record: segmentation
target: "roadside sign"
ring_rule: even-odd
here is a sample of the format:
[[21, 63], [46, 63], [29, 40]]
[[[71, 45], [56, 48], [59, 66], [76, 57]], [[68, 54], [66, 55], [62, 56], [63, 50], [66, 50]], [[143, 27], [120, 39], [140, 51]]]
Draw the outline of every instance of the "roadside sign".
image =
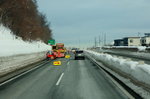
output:
[[70, 58], [70, 55], [66, 55], [65, 58]]
[[53, 45], [55, 45], [55, 40], [48, 40], [48, 44]]
[[55, 61], [54, 60], [53, 65], [61, 65], [61, 61]]

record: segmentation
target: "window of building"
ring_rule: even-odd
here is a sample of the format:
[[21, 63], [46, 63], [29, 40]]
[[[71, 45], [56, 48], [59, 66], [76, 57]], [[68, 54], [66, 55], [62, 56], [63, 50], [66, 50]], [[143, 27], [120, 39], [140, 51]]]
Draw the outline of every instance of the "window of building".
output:
[[130, 40], [130, 43], [133, 43], [133, 40]]
[[145, 43], [145, 40], [141, 40], [142, 43]]

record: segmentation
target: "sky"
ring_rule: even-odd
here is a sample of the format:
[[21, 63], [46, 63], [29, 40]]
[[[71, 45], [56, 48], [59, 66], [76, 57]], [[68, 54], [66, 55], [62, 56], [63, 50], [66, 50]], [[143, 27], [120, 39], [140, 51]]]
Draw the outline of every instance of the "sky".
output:
[[143, 36], [145, 32], [146, 33], [150, 33], [150, 12], [149, 14], [150, 8], [150, 0], [37, 0], [38, 2], [38, 9], [47, 16], [47, 20], [49, 21], [51, 25], [50, 28], [52, 29], [54, 38], [57, 42], [61, 42], [65, 43], [65, 45], [69, 46], [86, 47], [90, 47], [94, 45], [94, 41], [96, 37], [98, 43], [100, 37], [100, 44], [104, 44], [104, 39], [106, 36], [106, 42], [107, 44], [112, 43], [114, 39], [119, 39], [124, 37], [135, 36], [139, 36], [137, 35]]

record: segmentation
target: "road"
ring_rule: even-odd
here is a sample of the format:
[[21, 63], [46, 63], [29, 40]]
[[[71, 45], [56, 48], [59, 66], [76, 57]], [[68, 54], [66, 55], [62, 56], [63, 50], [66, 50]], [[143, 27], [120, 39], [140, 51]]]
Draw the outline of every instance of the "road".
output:
[[69, 59], [71, 60], [60, 58], [62, 59], [56, 59], [62, 61], [62, 65], [60, 66], [53, 66], [51, 61], [50, 63], [50, 61], [45, 65], [11, 82], [5, 85], [0, 87], [0, 99], [127, 99], [127, 98], [115, 84], [110, 80], [105, 75], [100, 69], [87, 59], [83, 60], [77, 60]]

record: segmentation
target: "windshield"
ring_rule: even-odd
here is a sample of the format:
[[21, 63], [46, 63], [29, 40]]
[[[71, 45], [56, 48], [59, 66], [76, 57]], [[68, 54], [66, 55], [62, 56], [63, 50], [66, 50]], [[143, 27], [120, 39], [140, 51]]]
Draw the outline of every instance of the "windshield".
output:
[[0, 99], [150, 99], [150, 0], [0, 0]]

